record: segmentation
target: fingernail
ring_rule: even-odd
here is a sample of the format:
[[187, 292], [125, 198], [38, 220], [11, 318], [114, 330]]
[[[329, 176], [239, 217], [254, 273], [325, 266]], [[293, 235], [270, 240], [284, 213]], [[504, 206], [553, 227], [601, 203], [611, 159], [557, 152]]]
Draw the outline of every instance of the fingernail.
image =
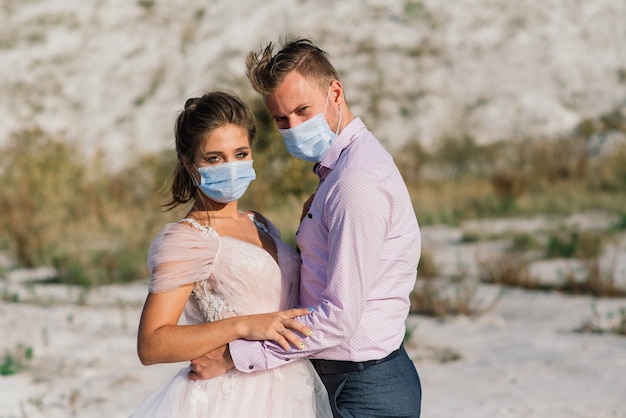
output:
[[313, 335], [313, 331], [311, 330], [307, 330], [306, 333], [307, 336], [309, 336]]
[[307, 308], [309, 312], [313, 312], [314, 310], [314, 308], [310, 307], [308, 308]]
[[305, 344], [304, 343], [300, 343], [299, 345], [300, 349], [304, 349], [305, 348]]
[[290, 346], [288, 351], [290, 352], [293, 352], [293, 348], [291, 347]]

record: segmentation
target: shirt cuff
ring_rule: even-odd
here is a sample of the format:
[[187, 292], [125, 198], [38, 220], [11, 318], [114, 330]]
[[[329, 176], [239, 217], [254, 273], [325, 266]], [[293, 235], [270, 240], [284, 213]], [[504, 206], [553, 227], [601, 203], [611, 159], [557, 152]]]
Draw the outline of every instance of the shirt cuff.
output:
[[275, 368], [286, 363], [294, 359], [289, 353], [280, 354], [271, 352], [265, 344], [265, 342], [254, 341], [239, 339], [229, 343], [230, 354], [236, 369], [242, 372], [247, 373]]
[[256, 341], [251, 341], [239, 339], [229, 343], [229, 347], [230, 353], [236, 368], [240, 371], [246, 373], [267, 369], [263, 348], [261, 343]]

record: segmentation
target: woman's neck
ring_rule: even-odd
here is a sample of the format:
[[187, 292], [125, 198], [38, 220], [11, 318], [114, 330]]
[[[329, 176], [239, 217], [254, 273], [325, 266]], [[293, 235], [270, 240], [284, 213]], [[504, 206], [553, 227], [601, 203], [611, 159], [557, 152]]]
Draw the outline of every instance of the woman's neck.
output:
[[213, 219], [239, 219], [239, 213], [236, 201], [225, 204], [221, 204], [210, 209], [199, 208], [195, 204], [188, 213], [187, 216], [209, 224], [211, 224]]

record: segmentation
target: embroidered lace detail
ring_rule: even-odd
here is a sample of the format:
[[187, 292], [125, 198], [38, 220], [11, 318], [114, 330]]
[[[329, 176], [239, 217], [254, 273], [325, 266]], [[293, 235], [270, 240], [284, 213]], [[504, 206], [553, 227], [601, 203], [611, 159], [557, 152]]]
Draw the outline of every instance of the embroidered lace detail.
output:
[[201, 410], [199, 407], [206, 408], [209, 401], [209, 393], [206, 392], [201, 385], [192, 385], [190, 390], [187, 396], [187, 401], [194, 415], [199, 414]]
[[218, 295], [214, 292], [208, 280], [204, 280], [196, 283], [192, 292], [192, 294], [196, 299], [200, 308], [205, 321], [211, 322], [231, 316], [235, 313], [235, 309], [231, 307]]
[[219, 236], [217, 232], [214, 228], [210, 226], [206, 226], [201, 224], [194, 219], [190, 218], [185, 218], [179, 221], [180, 223], [184, 222], [188, 223], [197, 230], [203, 233], [205, 233], [215, 237]]
[[[213, 227], [203, 225], [193, 218], [186, 218], [178, 222], [188, 222], [193, 228], [203, 233], [219, 239], [221, 243], [220, 248], [226, 246], [225, 254], [220, 251], [214, 256], [220, 259], [222, 263], [227, 262], [228, 273], [218, 274], [209, 278], [195, 282], [192, 294], [195, 303], [189, 304], [188, 317], [194, 321], [201, 319], [209, 322], [247, 313], [277, 309], [269, 294], [279, 295], [280, 291], [280, 283], [271, 278], [276, 273], [280, 274], [278, 267], [274, 262], [269, 262], [270, 258], [269, 254], [252, 244], [226, 236], [222, 238]], [[248, 213], [250, 220], [260, 229], [270, 234], [269, 229], [255, 218], [254, 213]], [[251, 281], [257, 275], [263, 278]], [[222, 277], [229, 277], [227, 281], [222, 281]], [[254, 293], [251, 297], [247, 297], [250, 292]], [[217, 269], [221, 268], [222, 264], [218, 264]]]

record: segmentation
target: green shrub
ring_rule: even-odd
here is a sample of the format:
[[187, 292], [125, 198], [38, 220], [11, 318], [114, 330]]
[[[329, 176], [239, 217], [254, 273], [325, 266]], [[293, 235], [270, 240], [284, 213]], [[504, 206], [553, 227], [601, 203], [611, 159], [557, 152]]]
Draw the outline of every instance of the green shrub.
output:
[[0, 375], [3, 376], [13, 375], [27, 369], [29, 364], [33, 357], [33, 351], [32, 347], [24, 346], [20, 344], [14, 350], [5, 352], [2, 363], [0, 363]]
[[546, 247], [546, 257], [551, 258], [570, 258], [591, 259], [597, 257], [602, 253], [603, 247], [603, 242], [601, 234], [597, 232], [575, 231], [557, 231], [550, 234], [548, 240]]

